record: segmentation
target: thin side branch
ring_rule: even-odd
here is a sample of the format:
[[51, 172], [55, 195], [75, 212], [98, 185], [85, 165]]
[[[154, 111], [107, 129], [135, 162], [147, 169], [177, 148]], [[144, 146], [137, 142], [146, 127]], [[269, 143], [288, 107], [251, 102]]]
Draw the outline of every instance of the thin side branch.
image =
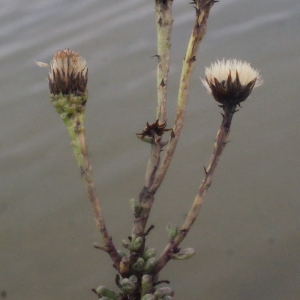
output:
[[120, 259], [111, 238], [108, 233], [105, 223], [102, 211], [96, 193], [92, 170], [88, 154], [84, 125], [84, 115], [80, 114], [77, 118], [77, 120], [73, 120], [70, 122], [65, 122], [67, 126], [69, 132], [72, 139], [72, 145], [76, 159], [80, 168], [81, 172], [81, 176], [88, 194], [89, 199], [91, 203], [92, 209], [94, 214], [94, 218], [97, 227], [101, 235], [104, 245], [102, 248], [109, 254], [113, 262], [116, 269], [119, 270]]
[[214, 146], [214, 150], [208, 166], [205, 170], [205, 174], [200, 186], [197, 194], [190, 210], [182, 226], [178, 235], [174, 240], [169, 243], [162, 253], [155, 268], [156, 275], [167, 263], [170, 259], [169, 253], [173, 253], [186, 236], [197, 217], [201, 208], [206, 192], [210, 186], [212, 181], [213, 175], [218, 163], [222, 153], [226, 145], [230, 130], [231, 123], [234, 112], [235, 114], [236, 105], [232, 106], [223, 106], [224, 112], [222, 123], [216, 137], [216, 140]]

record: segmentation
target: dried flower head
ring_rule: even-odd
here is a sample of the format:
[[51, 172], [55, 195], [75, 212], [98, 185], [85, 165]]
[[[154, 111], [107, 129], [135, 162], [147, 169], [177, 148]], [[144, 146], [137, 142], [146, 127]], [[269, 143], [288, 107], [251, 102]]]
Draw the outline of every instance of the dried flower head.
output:
[[160, 136], [162, 136], [164, 132], [171, 130], [172, 129], [166, 129], [166, 122], [162, 123], [164, 124], [159, 124], [159, 120], [157, 119], [155, 123], [149, 124], [147, 121], [147, 125], [145, 128], [142, 133], [138, 133], [137, 135], [140, 135], [142, 139], [147, 136], [153, 138], [155, 138], [155, 135]]
[[215, 100], [222, 104], [233, 105], [237, 105], [248, 98], [253, 88], [260, 86], [263, 82], [260, 75], [258, 71], [252, 68], [249, 63], [233, 59], [225, 61], [224, 58], [222, 61], [218, 61], [214, 63], [208, 68], [206, 68], [205, 72], [206, 78], [201, 80], [206, 88], [207, 88], [208, 92], [212, 94]]
[[53, 57], [49, 65], [42, 62], [36, 62], [37, 65], [41, 67], [46, 67], [50, 69], [48, 75], [50, 91], [50, 100], [52, 104], [64, 120], [69, 120], [80, 114], [84, 114], [86, 104], [88, 97], [87, 84], [88, 76], [88, 70], [86, 65], [86, 61], [73, 51], [69, 49], [58, 50]]
[[69, 49], [63, 50], [58, 50], [54, 56], [50, 63], [49, 80], [49, 85], [51, 94], [57, 94], [62, 93], [63, 95], [74, 94], [79, 96], [83, 95], [86, 91], [87, 82], [88, 78], [88, 69], [86, 65], [86, 61], [76, 53]]

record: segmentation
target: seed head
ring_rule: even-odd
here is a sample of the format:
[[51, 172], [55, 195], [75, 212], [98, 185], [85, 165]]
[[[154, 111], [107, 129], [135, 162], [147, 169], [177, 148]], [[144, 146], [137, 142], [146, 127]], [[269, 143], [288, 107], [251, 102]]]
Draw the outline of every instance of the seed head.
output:
[[57, 94], [61, 93], [64, 95], [73, 94], [79, 96], [83, 95], [86, 91], [87, 82], [88, 78], [88, 69], [86, 65], [86, 61], [76, 53], [68, 48], [64, 50], [58, 50], [54, 56], [50, 63], [50, 68], [48, 76], [49, 80], [49, 86], [51, 94]]
[[53, 57], [49, 65], [41, 62], [36, 62], [37, 65], [41, 67], [45, 67], [49, 68], [48, 78], [50, 90], [50, 101], [57, 111], [65, 121], [67, 121], [74, 118], [80, 114], [84, 115], [85, 108], [88, 97], [87, 85], [88, 75], [88, 70], [86, 65], [86, 61], [73, 51], [69, 49], [58, 50]]
[[233, 59], [225, 61], [224, 58], [222, 61], [218, 61], [214, 63], [208, 68], [206, 68], [205, 72], [206, 78], [201, 81], [207, 89], [209, 93], [213, 94], [214, 99], [223, 105], [237, 105], [246, 100], [249, 96], [253, 88], [260, 86], [263, 82], [260, 75], [258, 71], [252, 68], [249, 63]]

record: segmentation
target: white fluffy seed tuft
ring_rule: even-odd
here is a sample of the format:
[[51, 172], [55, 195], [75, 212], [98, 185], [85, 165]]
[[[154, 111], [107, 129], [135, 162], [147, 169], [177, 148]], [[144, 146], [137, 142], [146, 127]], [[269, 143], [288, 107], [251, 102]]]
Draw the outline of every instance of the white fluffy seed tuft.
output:
[[231, 59], [226, 61], [224, 59], [220, 61], [219, 60], [211, 64], [211, 66], [206, 68], [205, 71], [206, 78], [201, 80], [205, 87], [207, 88], [208, 92], [211, 92], [211, 89], [207, 81], [213, 84], [215, 78], [220, 82], [227, 82], [228, 77], [231, 72], [232, 81], [234, 82], [236, 78], [236, 73], [238, 73], [239, 79], [242, 86], [246, 86], [250, 82], [255, 79], [257, 79], [255, 83], [254, 88], [259, 86], [263, 84], [263, 81], [259, 73], [259, 71], [252, 68], [248, 62], [235, 59]]

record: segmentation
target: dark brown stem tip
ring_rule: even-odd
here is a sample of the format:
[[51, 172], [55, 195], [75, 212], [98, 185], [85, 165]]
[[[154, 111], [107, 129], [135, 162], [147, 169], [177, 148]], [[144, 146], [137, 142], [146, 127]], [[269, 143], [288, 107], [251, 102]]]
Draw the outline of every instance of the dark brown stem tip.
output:
[[147, 236], [151, 231], [152, 230], [156, 227], [153, 225], [151, 225], [144, 234], [144, 236]]
[[156, 282], [154, 282], [153, 286], [156, 286], [163, 283], [170, 284], [170, 281], [168, 280], [160, 280]]

